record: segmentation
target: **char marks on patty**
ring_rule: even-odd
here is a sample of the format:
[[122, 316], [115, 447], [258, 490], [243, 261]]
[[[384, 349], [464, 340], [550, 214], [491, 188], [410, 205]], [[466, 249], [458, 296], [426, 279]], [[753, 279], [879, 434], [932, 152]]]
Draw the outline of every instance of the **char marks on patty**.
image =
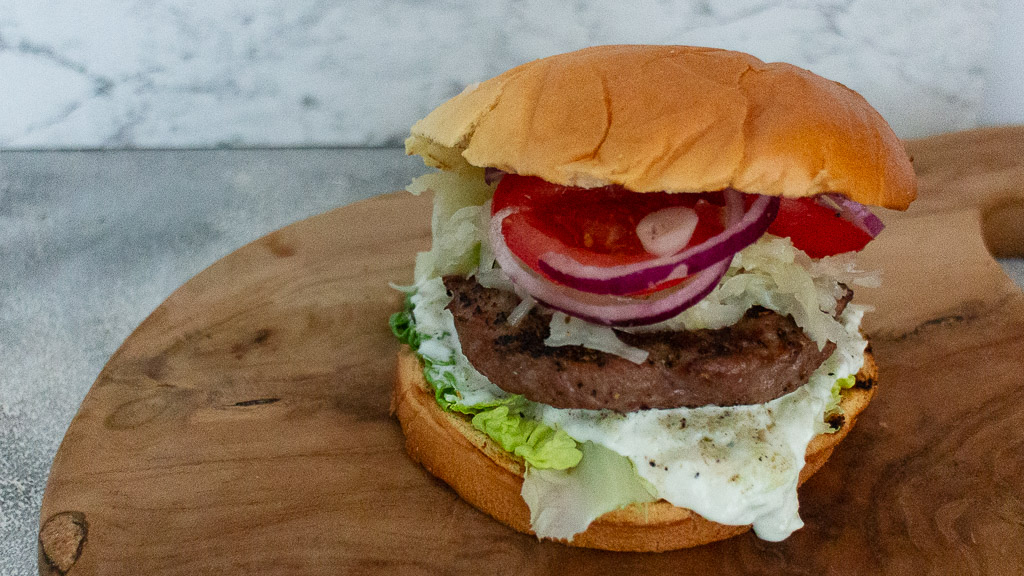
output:
[[[503, 390], [559, 408], [608, 409], [625, 412], [656, 408], [693, 407], [708, 405], [727, 406], [764, 403], [792, 391], [807, 382], [811, 374], [836, 348], [831, 341], [820, 351], [792, 318], [755, 306], [735, 325], [715, 330], [699, 330], [683, 332], [617, 333], [623, 342], [649, 352], [648, 359], [640, 365], [615, 355], [577, 346], [546, 347], [551, 312], [537, 306], [514, 327], [506, 319], [520, 301], [514, 293], [482, 287], [476, 280], [450, 276], [443, 279], [453, 298], [448, 308], [453, 314], [462, 350], [473, 366]], [[849, 289], [837, 305], [837, 316], [853, 296]]]

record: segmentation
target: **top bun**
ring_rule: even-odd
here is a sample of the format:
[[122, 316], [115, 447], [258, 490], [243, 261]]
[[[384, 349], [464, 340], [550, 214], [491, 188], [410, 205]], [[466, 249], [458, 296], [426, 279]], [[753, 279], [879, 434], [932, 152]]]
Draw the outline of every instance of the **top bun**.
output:
[[906, 149], [881, 116], [857, 93], [840, 84], [786, 63], [766, 63], [745, 53], [697, 47], [624, 45], [595, 47], [529, 62], [484, 82], [470, 86], [415, 124], [406, 143], [407, 153], [421, 155], [429, 165], [456, 172], [470, 166], [491, 167], [518, 174], [536, 176], [553, 183], [591, 188], [615, 183], [633, 191], [703, 192], [731, 187], [744, 192], [796, 198], [834, 191], [863, 204], [904, 210], [916, 196], [916, 180]]

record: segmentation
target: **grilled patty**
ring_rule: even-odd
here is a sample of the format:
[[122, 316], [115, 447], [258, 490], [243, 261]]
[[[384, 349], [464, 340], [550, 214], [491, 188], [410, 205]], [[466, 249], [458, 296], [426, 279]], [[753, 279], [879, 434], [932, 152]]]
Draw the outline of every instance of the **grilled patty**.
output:
[[[619, 332], [621, 341], [649, 352], [648, 360], [638, 365], [621, 357], [578, 346], [547, 347], [543, 342], [549, 333], [551, 312], [537, 306], [514, 327], [505, 320], [519, 302], [517, 295], [501, 290], [484, 288], [473, 279], [450, 276], [443, 280], [453, 299], [447, 308], [452, 312], [463, 351], [473, 366], [503, 390], [559, 408], [606, 409], [625, 412], [656, 408], [693, 407], [708, 405], [728, 406], [763, 403], [779, 397], [806, 383], [812, 373], [836, 348], [831, 341], [820, 351], [790, 317], [756, 306], [733, 326], [712, 330], [632, 334]], [[838, 303], [836, 314], [840, 314], [853, 295], [849, 289]]]

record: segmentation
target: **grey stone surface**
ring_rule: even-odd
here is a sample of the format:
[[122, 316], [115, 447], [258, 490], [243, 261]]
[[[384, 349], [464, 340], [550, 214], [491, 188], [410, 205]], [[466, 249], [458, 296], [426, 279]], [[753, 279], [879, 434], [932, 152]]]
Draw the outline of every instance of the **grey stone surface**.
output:
[[[50, 463], [75, 412], [104, 363], [131, 331], [179, 285], [229, 252], [277, 228], [331, 208], [401, 188], [424, 169], [421, 163], [394, 149], [311, 149], [241, 151], [0, 152], [0, 544], [0, 575], [36, 574], [36, 536], [39, 508]], [[1003, 266], [1024, 284], [1024, 260], [1004, 261]]]
[[1024, 287], [1024, 258], [1010, 258], [1008, 259], [1000, 259], [999, 262], [1004, 270], [1019, 286]]

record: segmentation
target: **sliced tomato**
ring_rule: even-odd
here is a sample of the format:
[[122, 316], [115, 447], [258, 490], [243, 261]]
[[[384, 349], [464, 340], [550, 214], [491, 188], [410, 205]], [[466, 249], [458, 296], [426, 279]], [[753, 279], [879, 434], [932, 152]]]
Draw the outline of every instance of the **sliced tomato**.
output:
[[783, 198], [781, 202], [777, 217], [769, 227], [767, 233], [790, 238], [795, 246], [814, 258], [818, 258], [863, 249], [873, 238], [869, 234], [841, 216], [838, 211], [823, 205], [813, 198], [787, 199]]
[[593, 189], [574, 188], [550, 183], [539, 178], [506, 174], [498, 185], [492, 203], [492, 215], [508, 207], [522, 208], [521, 212], [509, 216], [503, 223], [502, 231], [509, 249], [530, 268], [537, 270], [539, 257], [550, 252], [562, 253], [585, 265], [610, 266], [633, 263], [656, 258], [645, 250], [636, 234], [637, 223], [652, 212], [674, 206], [686, 206], [697, 211], [699, 222], [689, 245], [701, 243], [722, 231], [722, 206], [724, 202], [720, 193], [685, 194], [647, 193], [640, 194], [628, 191], [617, 185]]

